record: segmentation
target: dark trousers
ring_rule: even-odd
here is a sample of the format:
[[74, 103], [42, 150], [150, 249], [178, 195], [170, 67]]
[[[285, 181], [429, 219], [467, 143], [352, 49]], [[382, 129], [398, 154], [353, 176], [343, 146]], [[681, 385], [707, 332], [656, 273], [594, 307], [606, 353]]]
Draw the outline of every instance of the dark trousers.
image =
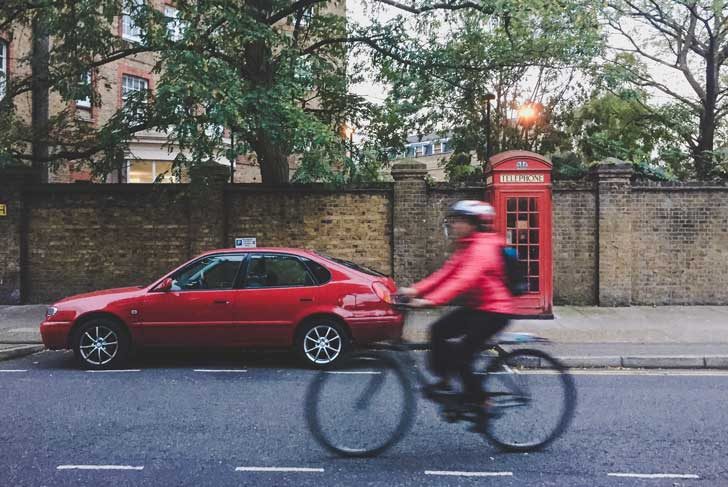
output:
[[[479, 378], [473, 374], [472, 363], [477, 353], [482, 350], [484, 343], [508, 325], [508, 316], [500, 314], [464, 308], [458, 308], [442, 317], [431, 326], [431, 351], [429, 355], [429, 363], [431, 371], [440, 377], [445, 379], [455, 372], [459, 372], [462, 379], [465, 393], [475, 399], [482, 398], [482, 390]], [[455, 343], [449, 340], [458, 337], [463, 338]]]

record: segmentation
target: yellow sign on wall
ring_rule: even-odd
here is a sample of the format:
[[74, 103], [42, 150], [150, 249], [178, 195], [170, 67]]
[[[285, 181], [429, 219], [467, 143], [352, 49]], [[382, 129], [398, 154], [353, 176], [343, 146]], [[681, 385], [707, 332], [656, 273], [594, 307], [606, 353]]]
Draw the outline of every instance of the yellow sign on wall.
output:
[[0, 204], [0, 217], [4, 217], [7, 216], [7, 205], [5, 204]]

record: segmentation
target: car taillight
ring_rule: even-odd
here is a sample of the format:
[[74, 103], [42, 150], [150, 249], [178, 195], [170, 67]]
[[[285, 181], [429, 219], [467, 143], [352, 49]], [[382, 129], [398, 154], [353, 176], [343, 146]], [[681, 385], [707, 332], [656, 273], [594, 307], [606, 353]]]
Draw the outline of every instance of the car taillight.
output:
[[386, 285], [380, 282], [376, 282], [371, 286], [376, 295], [384, 302], [390, 304], [393, 302], [391, 292]]

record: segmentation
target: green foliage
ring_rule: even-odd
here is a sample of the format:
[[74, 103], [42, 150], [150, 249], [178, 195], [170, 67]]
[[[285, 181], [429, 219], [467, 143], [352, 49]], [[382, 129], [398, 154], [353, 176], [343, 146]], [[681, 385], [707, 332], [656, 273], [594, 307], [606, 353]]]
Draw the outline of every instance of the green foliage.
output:
[[455, 152], [448, 158], [443, 160], [440, 164], [444, 169], [448, 181], [456, 183], [467, 182], [482, 182], [483, 174], [481, 165], [472, 165], [472, 155], [465, 153]]

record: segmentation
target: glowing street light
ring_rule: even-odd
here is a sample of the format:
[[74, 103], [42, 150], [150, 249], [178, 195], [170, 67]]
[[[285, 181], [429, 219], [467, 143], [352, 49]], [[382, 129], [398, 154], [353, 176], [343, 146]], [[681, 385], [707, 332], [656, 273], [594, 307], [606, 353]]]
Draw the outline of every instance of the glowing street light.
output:
[[518, 119], [524, 122], [528, 123], [536, 117], [537, 112], [533, 104], [528, 103], [521, 106], [518, 110]]

